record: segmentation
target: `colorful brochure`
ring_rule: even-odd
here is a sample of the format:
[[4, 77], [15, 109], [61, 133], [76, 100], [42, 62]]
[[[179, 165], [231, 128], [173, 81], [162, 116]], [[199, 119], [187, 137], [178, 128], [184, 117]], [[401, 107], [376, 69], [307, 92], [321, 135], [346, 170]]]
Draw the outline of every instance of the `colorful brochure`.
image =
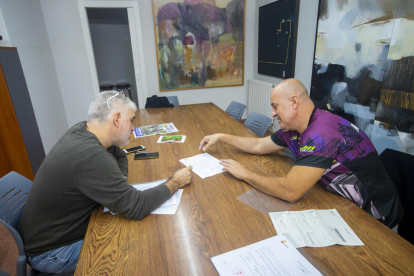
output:
[[178, 136], [160, 136], [157, 142], [158, 143], [184, 143], [186, 136], [184, 135], [180, 135]]
[[174, 125], [173, 123], [166, 123], [162, 124], [152, 125], [140, 127], [135, 127], [133, 132], [135, 138], [147, 136], [151, 136], [155, 135], [172, 133], [174, 132], [178, 132], [178, 130]]

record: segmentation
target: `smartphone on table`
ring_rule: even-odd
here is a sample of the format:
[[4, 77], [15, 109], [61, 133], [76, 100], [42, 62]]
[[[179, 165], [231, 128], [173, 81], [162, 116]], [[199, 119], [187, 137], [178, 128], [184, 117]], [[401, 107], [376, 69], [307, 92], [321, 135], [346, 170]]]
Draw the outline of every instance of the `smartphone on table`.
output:
[[125, 149], [124, 150], [125, 153], [132, 153], [137, 152], [143, 150], [145, 150], [145, 147], [142, 145], [138, 146]]
[[139, 160], [154, 159], [159, 157], [159, 153], [158, 152], [148, 153], [137, 152], [135, 155], [134, 160]]

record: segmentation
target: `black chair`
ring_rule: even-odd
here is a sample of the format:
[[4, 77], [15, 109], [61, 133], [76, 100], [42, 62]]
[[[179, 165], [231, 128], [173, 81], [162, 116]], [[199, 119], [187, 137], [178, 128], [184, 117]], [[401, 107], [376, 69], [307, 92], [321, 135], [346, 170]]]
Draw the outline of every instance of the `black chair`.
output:
[[252, 112], [248, 117], [245, 122], [244, 125], [261, 137], [263, 137], [270, 124], [272, 123], [272, 119], [264, 115], [254, 112]]
[[[29, 270], [29, 274], [27, 274], [27, 259], [25, 254], [23, 241], [17, 230], [18, 225], [27, 201], [28, 195], [31, 189], [32, 181], [13, 171], [0, 178], [0, 223], [5, 226], [12, 236], [17, 246], [19, 255], [16, 264], [16, 272], [17, 276], [36, 275], [54, 275], [56, 274], [43, 273], [31, 268]], [[66, 272], [57, 275], [73, 275], [74, 272]], [[0, 270], [0, 275], [8, 275], [8, 274]]]
[[239, 103], [235, 101], [232, 101], [228, 107], [227, 106], [226, 113], [227, 113], [238, 121], [240, 121], [241, 118], [244, 112], [247, 107], [246, 105]]
[[397, 232], [401, 236], [414, 245], [414, 172], [413, 168], [414, 160], [414, 156], [406, 153], [390, 149], [385, 149], [380, 155], [381, 162], [388, 173], [398, 192], [404, 211], [404, 215], [399, 224]]

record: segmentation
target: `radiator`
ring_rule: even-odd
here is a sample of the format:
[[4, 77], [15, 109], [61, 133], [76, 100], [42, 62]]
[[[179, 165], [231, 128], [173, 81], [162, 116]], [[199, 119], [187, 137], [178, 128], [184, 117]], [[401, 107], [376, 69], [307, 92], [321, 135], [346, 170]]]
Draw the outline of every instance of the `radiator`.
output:
[[[252, 112], [256, 112], [271, 118], [272, 109], [270, 103], [270, 94], [272, 89], [275, 85], [271, 83], [261, 81], [253, 79], [248, 80], [249, 85], [248, 98], [248, 114], [249, 116]], [[276, 131], [279, 127], [278, 122], [273, 119], [273, 123], [270, 127], [271, 131]]]

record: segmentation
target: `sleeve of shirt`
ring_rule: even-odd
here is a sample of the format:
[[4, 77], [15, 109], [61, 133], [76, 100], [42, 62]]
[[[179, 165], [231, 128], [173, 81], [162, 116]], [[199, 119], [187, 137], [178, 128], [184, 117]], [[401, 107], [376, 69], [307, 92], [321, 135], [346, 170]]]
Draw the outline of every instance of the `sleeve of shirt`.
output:
[[309, 155], [305, 156], [298, 156], [295, 165], [305, 166], [321, 168], [326, 168], [324, 169], [330, 168], [334, 160], [334, 158], [327, 157], [315, 155]]
[[128, 161], [127, 157], [125, 153], [120, 147], [116, 146], [112, 146], [107, 149], [109, 153], [113, 155], [117, 161], [119, 167], [124, 176], [127, 176], [128, 174]]
[[106, 207], [112, 212], [121, 214], [128, 218], [139, 220], [143, 218], [164, 203], [170, 196], [170, 191], [166, 185], [161, 185], [145, 191], [138, 191], [132, 186], [128, 184], [116, 162], [109, 154], [96, 154], [87, 159], [80, 169], [77, 178], [77, 184], [80, 190], [84, 195]]
[[282, 147], [287, 147], [286, 143], [283, 140], [282, 135], [283, 131], [284, 130], [280, 129], [279, 130], [271, 135], [271, 140], [276, 144]]

